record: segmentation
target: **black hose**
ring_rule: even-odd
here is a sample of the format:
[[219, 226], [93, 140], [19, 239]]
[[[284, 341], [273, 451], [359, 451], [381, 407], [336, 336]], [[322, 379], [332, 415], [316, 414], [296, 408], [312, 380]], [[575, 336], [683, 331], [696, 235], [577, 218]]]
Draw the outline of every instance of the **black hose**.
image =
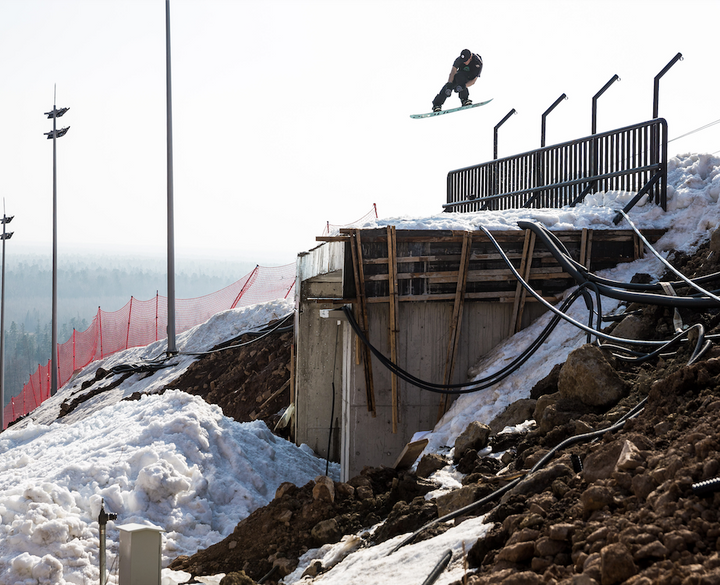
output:
[[449, 548], [443, 555], [427, 578], [424, 580], [422, 585], [433, 585], [439, 576], [442, 574], [452, 558], [452, 552]]
[[[614, 299], [645, 304], [694, 309], [709, 308], [719, 308], [720, 304], [717, 300], [709, 297], [673, 297], [657, 294], [633, 292], [629, 291], [627, 283], [618, 283], [604, 284], [602, 278], [593, 275], [592, 280], [598, 287], [601, 294]], [[585, 282], [591, 278], [590, 274], [576, 262], [560, 250], [557, 245], [557, 238], [543, 226], [534, 222], [518, 221], [519, 228], [532, 230], [536, 235], [546, 246], [563, 269], [570, 274], [577, 283]], [[490, 233], [480, 226], [485, 233]]]

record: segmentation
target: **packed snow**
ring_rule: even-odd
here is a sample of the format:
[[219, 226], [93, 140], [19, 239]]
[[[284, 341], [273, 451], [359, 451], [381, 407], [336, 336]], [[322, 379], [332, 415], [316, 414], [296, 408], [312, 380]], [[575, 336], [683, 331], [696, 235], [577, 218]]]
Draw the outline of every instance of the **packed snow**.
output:
[[[109, 583], [117, 583], [118, 526], [134, 522], [163, 528], [163, 564], [181, 554], [190, 554], [224, 538], [251, 511], [269, 502], [280, 484], [287, 481], [302, 485], [325, 472], [325, 460], [273, 435], [262, 422], [240, 424], [222, 415], [220, 409], [179, 391], [153, 394], [184, 372], [196, 357], [187, 354], [206, 350], [292, 312], [293, 302], [276, 301], [220, 313], [205, 323], [177, 337], [179, 356], [153, 375], [135, 374], [115, 389], [89, 399], [64, 418], [56, 420], [62, 401], [82, 393], [82, 382], [93, 379], [98, 369], [153, 359], [164, 353], [164, 342], [122, 352], [89, 366], [30, 416], [0, 435], [0, 583], [31, 585], [42, 583], [79, 584], [99, 581], [98, 513], [103, 499], [106, 511], [118, 513], [118, 520], [108, 522], [108, 555]], [[308, 583], [347, 585], [392, 581], [398, 585], [420, 583], [448, 548], [453, 553], [452, 562], [436, 583], [447, 584], [463, 577], [462, 546], [470, 546], [489, 528], [476, 517], [438, 536], [388, 554], [402, 537], [375, 547], [365, 547], [352, 536], [335, 545], [307, 552], [297, 570], [283, 580], [287, 584], [300, 582], [303, 568], [318, 557], [334, 567]], [[720, 223], [720, 158], [709, 155], [682, 155], [669, 160], [668, 212], [643, 201], [628, 214], [638, 228], [665, 228], [670, 231], [655, 245], [660, 252], [676, 249], [691, 253]], [[585, 340], [585, 334], [564, 321], [534, 356], [520, 370], [491, 389], [460, 397], [430, 435], [429, 451], [445, 450], [472, 419], [487, 423], [510, 403], [528, 396], [531, 387]], [[610, 228], [616, 212], [632, 195], [627, 193], [597, 194], [576, 208], [445, 214], [424, 218], [403, 217], [374, 221], [363, 227], [394, 225], [399, 229], [517, 229], [517, 220], [535, 220], [551, 229]], [[550, 318], [548, 314], [480, 359], [472, 374], [478, 378], [497, 370], [521, 352]], [[605, 276], [625, 281], [638, 271], [658, 275], [664, 270], [658, 259], [650, 256], [601, 273]], [[164, 583], [182, 582], [189, 576], [163, 570]], [[580, 301], [569, 314], [584, 323], [587, 309]], [[441, 470], [436, 478], [450, 485], [458, 480], [447, 470]], [[146, 395], [138, 401], [122, 401], [137, 391]], [[604, 298], [604, 311], [611, 311], [617, 303]], [[330, 472], [337, 480], [339, 467], [333, 465]], [[218, 582], [218, 577], [203, 579], [208, 583]]]

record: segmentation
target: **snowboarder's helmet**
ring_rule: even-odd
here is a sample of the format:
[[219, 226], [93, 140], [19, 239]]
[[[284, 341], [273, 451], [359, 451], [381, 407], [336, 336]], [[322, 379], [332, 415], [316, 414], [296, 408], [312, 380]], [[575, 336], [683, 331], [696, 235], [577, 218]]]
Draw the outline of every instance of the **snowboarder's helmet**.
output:
[[461, 52], [460, 57], [463, 61], [464, 61], [468, 60], [472, 55], [471, 51], [467, 49], [465, 49]]

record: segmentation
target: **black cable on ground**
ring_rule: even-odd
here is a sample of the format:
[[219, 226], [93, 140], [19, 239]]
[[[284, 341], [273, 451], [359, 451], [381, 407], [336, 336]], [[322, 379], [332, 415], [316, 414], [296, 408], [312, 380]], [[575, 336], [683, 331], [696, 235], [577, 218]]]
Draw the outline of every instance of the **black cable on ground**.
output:
[[426, 579], [424, 580], [422, 585], [433, 585], [439, 576], [442, 574], [452, 558], [452, 552], [449, 548], [443, 555]]
[[293, 330], [293, 325], [287, 326], [283, 325], [294, 315], [294, 311], [279, 319], [277, 324], [272, 327], [266, 326], [258, 330], [254, 330], [243, 332], [240, 336], [252, 334], [258, 334], [259, 336], [248, 341], [203, 352], [178, 352], [179, 355], [201, 356], [221, 352], [227, 350], [240, 348], [254, 343], [276, 332], [281, 332]]

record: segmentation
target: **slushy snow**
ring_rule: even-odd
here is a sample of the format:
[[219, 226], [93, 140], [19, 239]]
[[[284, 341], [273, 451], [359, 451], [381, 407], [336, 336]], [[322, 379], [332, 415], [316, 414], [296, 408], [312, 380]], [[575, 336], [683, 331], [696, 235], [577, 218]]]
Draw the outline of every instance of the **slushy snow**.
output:
[[[117, 388], [89, 399], [68, 415], [56, 421], [62, 401], [82, 393], [81, 382], [92, 379], [98, 369], [156, 358], [164, 352], [163, 342], [122, 352], [89, 366], [26, 419], [0, 435], [0, 583], [31, 585], [42, 583], [79, 584], [99, 581], [97, 517], [103, 500], [107, 511], [118, 513], [118, 520], [107, 525], [109, 583], [117, 583], [118, 525], [135, 522], [163, 528], [163, 565], [180, 554], [191, 554], [226, 537], [241, 518], [272, 500], [277, 487], [286, 480], [301, 485], [325, 473], [325, 461], [273, 435], [261, 422], [241, 424], [223, 416], [219, 408], [179, 391], [152, 394], [179, 376], [197, 357], [182, 354], [173, 361], [175, 365], [148, 377], [136, 373]], [[335, 566], [310, 582], [326, 585], [361, 585], [391, 581], [397, 585], [421, 583], [446, 549], [453, 551], [453, 561], [436, 583], [444, 585], [463, 577], [462, 546], [469, 548], [489, 527], [476, 517], [432, 539], [406, 546], [392, 555], [388, 554], [402, 537], [368, 548], [355, 537], [306, 553], [297, 571], [285, 578], [284, 583], [299, 582], [304, 567], [317, 557]], [[655, 247], [663, 253], [675, 248], [691, 254], [720, 224], [720, 158], [709, 155], [682, 155], [669, 160], [668, 212], [643, 201], [628, 214], [637, 227], [669, 229]], [[488, 390], [460, 397], [431, 433], [427, 451], [444, 451], [471, 420], [488, 423], [510, 403], [529, 396], [529, 389], [585, 340], [585, 334], [564, 321], [535, 355], [519, 371]], [[517, 229], [518, 219], [538, 221], [551, 229], [610, 228], [616, 212], [632, 195], [627, 193], [596, 194], [575, 208], [444, 214], [423, 218], [406, 217], [372, 221], [363, 227], [394, 225], [399, 229], [436, 229], [475, 230], [480, 224], [491, 230]], [[292, 312], [293, 302], [277, 301], [220, 313], [205, 323], [177, 337], [180, 354], [202, 351]], [[546, 315], [478, 360], [470, 376], [477, 379], [503, 367], [531, 342], [550, 317]], [[646, 258], [602, 272], [603, 276], [625, 281], [639, 271], [659, 276], [665, 267], [649, 253]], [[188, 575], [163, 570], [165, 583], [183, 582]], [[569, 313], [584, 323], [588, 311], [580, 301]], [[437, 473], [449, 485], [456, 479], [448, 469]], [[135, 392], [148, 393], [140, 401], [122, 401]], [[604, 312], [612, 311], [618, 303], [604, 298]], [[332, 465], [331, 473], [337, 480], [339, 467]], [[216, 577], [202, 580], [208, 583], [219, 582]]]

